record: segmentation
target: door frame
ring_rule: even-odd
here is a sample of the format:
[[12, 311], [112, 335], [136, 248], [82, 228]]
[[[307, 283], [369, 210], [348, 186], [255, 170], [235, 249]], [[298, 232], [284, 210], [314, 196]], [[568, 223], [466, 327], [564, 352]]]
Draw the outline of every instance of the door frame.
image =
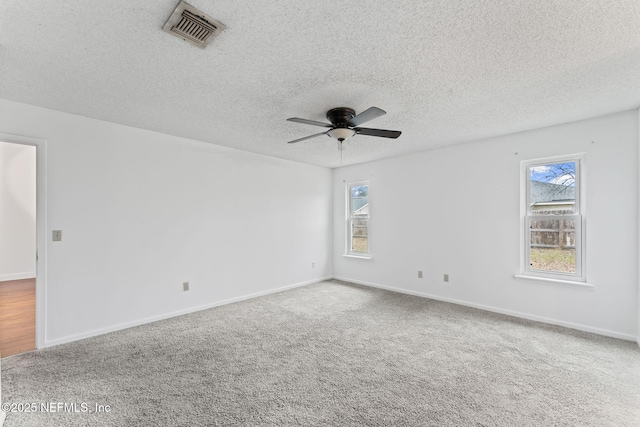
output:
[[46, 193], [47, 185], [47, 166], [46, 162], [47, 156], [47, 141], [43, 139], [12, 134], [0, 133], [0, 141], [4, 142], [24, 145], [35, 146], [36, 150], [36, 335], [35, 340], [37, 349], [46, 347], [46, 321], [47, 307], [46, 289], [47, 267], [47, 203]]

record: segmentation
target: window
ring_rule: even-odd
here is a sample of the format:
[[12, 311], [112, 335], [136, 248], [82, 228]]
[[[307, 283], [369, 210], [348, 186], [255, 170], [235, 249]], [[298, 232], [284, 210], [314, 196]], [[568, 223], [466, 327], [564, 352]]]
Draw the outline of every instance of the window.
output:
[[524, 190], [522, 217], [524, 234], [522, 269], [524, 275], [553, 279], [576, 281], [585, 281], [583, 234], [584, 217], [583, 176], [584, 155], [575, 155], [527, 161], [522, 163]]
[[368, 182], [349, 183], [346, 188], [347, 190], [347, 233], [346, 251], [348, 255], [363, 256], [368, 256], [370, 249], [369, 233], [370, 207], [369, 193], [370, 187]]

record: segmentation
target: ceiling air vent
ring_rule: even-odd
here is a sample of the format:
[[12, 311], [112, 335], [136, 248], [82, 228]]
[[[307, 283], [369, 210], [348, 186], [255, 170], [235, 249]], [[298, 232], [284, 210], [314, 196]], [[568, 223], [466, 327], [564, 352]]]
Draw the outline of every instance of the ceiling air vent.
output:
[[225, 28], [224, 25], [190, 5], [181, 0], [178, 5], [163, 27], [164, 31], [181, 38], [199, 47], [204, 48], [211, 42], [213, 38]]

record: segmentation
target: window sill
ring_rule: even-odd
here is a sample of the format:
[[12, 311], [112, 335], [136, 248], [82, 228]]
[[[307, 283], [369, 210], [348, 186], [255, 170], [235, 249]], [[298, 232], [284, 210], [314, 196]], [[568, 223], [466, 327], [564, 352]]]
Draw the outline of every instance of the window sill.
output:
[[359, 255], [349, 254], [345, 254], [342, 256], [347, 258], [366, 259], [374, 259], [369, 255]]
[[565, 280], [550, 278], [534, 276], [519, 274], [515, 274], [514, 277], [519, 280], [536, 281], [567, 286], [590, 290], [594, 290], [594, 285], [584, 282], [573, 281], [569, 280]]

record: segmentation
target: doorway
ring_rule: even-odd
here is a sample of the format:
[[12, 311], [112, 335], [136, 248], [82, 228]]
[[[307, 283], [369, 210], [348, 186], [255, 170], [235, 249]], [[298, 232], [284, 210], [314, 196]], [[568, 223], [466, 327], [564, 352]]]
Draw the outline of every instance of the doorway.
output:
[[0, 242], [0, 356], [5, 357], [35, 349], [36, 313], [36, 146], [0, 141], [0, 234], [2, 238]]

